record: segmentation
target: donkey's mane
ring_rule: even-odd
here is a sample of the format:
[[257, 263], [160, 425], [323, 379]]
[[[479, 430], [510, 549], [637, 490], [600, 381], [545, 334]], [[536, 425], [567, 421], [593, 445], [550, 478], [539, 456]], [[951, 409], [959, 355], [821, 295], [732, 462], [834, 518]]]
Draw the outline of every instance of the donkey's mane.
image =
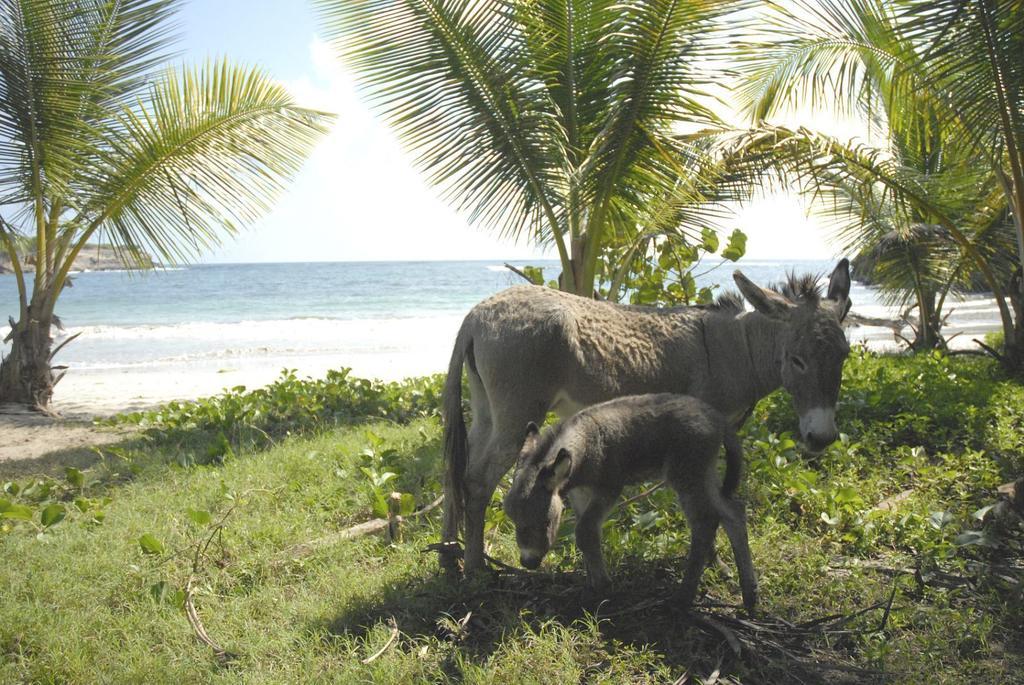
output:
[[781, 293], [794, 302], [804, 302], [816, 304], [821, 300], [822, 292], [819, 282], [822, 277], [818, 274], [797, 274], [790, 272], [783, 283], [770, 284], [769, 288]]
[[713, 311], [736, 311], [740, 312], [744, 310], [744, 298], [738, 293], [731, 291], [718, 294], [714, 302], [704, 305], [702, 308]]

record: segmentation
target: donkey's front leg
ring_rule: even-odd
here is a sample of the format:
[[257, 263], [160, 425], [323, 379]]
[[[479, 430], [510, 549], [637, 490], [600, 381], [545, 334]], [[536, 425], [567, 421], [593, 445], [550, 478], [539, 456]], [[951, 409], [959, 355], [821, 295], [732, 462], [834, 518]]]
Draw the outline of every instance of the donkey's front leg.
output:
[[611, 580], [605, 564], [601, 550], [601, 531], [603, 523], [614, 504], [618, 493], [607, 493], [599, 492], [587, 487], [577, 487], [567, 493], [570, 503], [577, 516], [577, 522], [575, 532], [576, 544], [584, 559], [588, 585], [598, 594], [603, 594], [610, 588]]
[[465, 483], [465, 539], [464, 572], [467, 577], [485, 569], [484, 532], [487, 510], [497, 485], [515, 460], [516, 452], [511, 448], [497, 449], [492, 447], [481, 459], [472, 462], [473, 454], [467, 468]]

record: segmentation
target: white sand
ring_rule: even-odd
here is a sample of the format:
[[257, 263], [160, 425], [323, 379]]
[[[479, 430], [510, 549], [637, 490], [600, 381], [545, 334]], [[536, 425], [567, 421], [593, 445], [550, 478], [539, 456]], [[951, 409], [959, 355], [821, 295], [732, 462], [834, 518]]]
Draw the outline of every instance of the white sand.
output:
[[53, 409], [65, 416], [82, 418], [150, 408], [172, 400], [185, 400], [218, 394], [225, 389], [241, 386], [251, 389], [271, 383], [280, 376], [283, 369], [295, 369], [298, 377], [322, 378], [331, 369], [352, 368], [351, 376], [392, 380], [441, 372], [446, 366], [451, 349], [447, 340], [444, 345], [427, 347], [420, 353], [374, 353], [350, 355], [345, 358], [309, 355], [222, 360], [215, 362], [169, 364], [123, 369], [71, 369], [56, 388]]

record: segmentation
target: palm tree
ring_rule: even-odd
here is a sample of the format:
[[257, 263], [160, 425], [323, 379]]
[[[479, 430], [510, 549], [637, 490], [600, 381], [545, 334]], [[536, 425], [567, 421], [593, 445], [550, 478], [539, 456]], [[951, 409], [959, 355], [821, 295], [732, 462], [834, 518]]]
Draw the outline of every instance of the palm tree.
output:
[[723, 18], [750, 2], [735, 0], [714, 3], [690, 0], [317, 0], [325, 31], [358, 76], [368, 96], [416, 157], [417, 165], [457, 208], [469, 210], [470, 220], [514, 237], [526, 236], [555, 244], [562, 267], [561, 288], [589, 296], [601, 280], [611, 283], [622, 270], [607, 262], [612, 254], [631, 263], [641, 243], [649, 204], [701, 186], [690, 179], [680, 186], [680, 176], [701, 176], [701, 153], [679, 136], [681, 130], [718, 125], [706, 89], [716, 79], [705, 58], [722, 50], [722, 38], [711, 39]]
[[[1004, 332], [1003, 360], [1018, 370], [1024, 368], [1024, 319], [1022, 281], [999, 268], [1009, 263], [1018, 269], [1024, 258], [1024, 64], [1024, 8], [1019, 0], [903, 0], [889, 4], [878, 0], [795, 1], [786, 7], [772, 5], [771, 24], [773, 39], [747, 49], [755, 66], [749, 73], [746, 100], [758, 120], [797, 102], [832, 100], [844, 108], [883, 107], [889, 129], [913, 138], [919, 152], [942, 164], [953, 155], [963, 164], [985, 173], [966, 173], [969, 187], [960, 199], [986, 198], [977, 211], [1008, 208], [1016, 237], [1016, 255], [993, 256], [976, 237], [984, 222], [973, 225], [965, 219], [976, 213], [947, 194], [936, 192], [935, 171], [928, 166], [913, 169], [859, 146], [843, 146], [806, 132], [783, 133], [791, 148], [802, 147], [810, 154], [826, 155], [806, 164], [806, 171], [844, 171], [884, 190], [891, 200], [941, 226], [956, 244], [969, 268], [978, 270], [996, 297]], [[985, 185], [991, 184], [1001, 189], [1002, 200], [993, 204]], [[876, 97], [871, 95], [872, 84], [885, 83]]]
[[[285, 90], [259, 69], [243, 68], [221, 60], [193, 68], [163, 69], [180, 0], [0, 0], [0, 243], [10, 260], [18, 286], [19, 310], [10, 333], [11, 351], [0, 363], [0, 401], [47, 407], [56, 381], [51, 365], [55, 308], [76, 257], [89, 241], [103, 236], [128, 267], [142, 266], [140, 257], [148, 252], [167, 262], [185, 261], [261, 215], [325, 130], [326, 116], [297, 107]], [[32, 244], [30, 260], [23, 260], [25, 242]], [[26, 261], [35, 263], [30, 278]]]

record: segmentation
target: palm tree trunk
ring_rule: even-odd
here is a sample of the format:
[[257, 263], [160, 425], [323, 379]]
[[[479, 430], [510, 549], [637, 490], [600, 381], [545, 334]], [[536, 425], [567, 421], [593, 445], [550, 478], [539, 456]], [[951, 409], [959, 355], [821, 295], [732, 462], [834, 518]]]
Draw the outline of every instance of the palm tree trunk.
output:
[[29, 316], [15, 323], [11, 336], [12, 347], [9, 355], [0, 360], [0, 403], [14, 403], [36, 408], [46, 409], [52, 399], [54, 380], [50, 364], [53, 340], [50, 334], [51, 322], [49, 316], [44, 320], [35, 319], [32, 315], [33, 306], [29, 306]]

